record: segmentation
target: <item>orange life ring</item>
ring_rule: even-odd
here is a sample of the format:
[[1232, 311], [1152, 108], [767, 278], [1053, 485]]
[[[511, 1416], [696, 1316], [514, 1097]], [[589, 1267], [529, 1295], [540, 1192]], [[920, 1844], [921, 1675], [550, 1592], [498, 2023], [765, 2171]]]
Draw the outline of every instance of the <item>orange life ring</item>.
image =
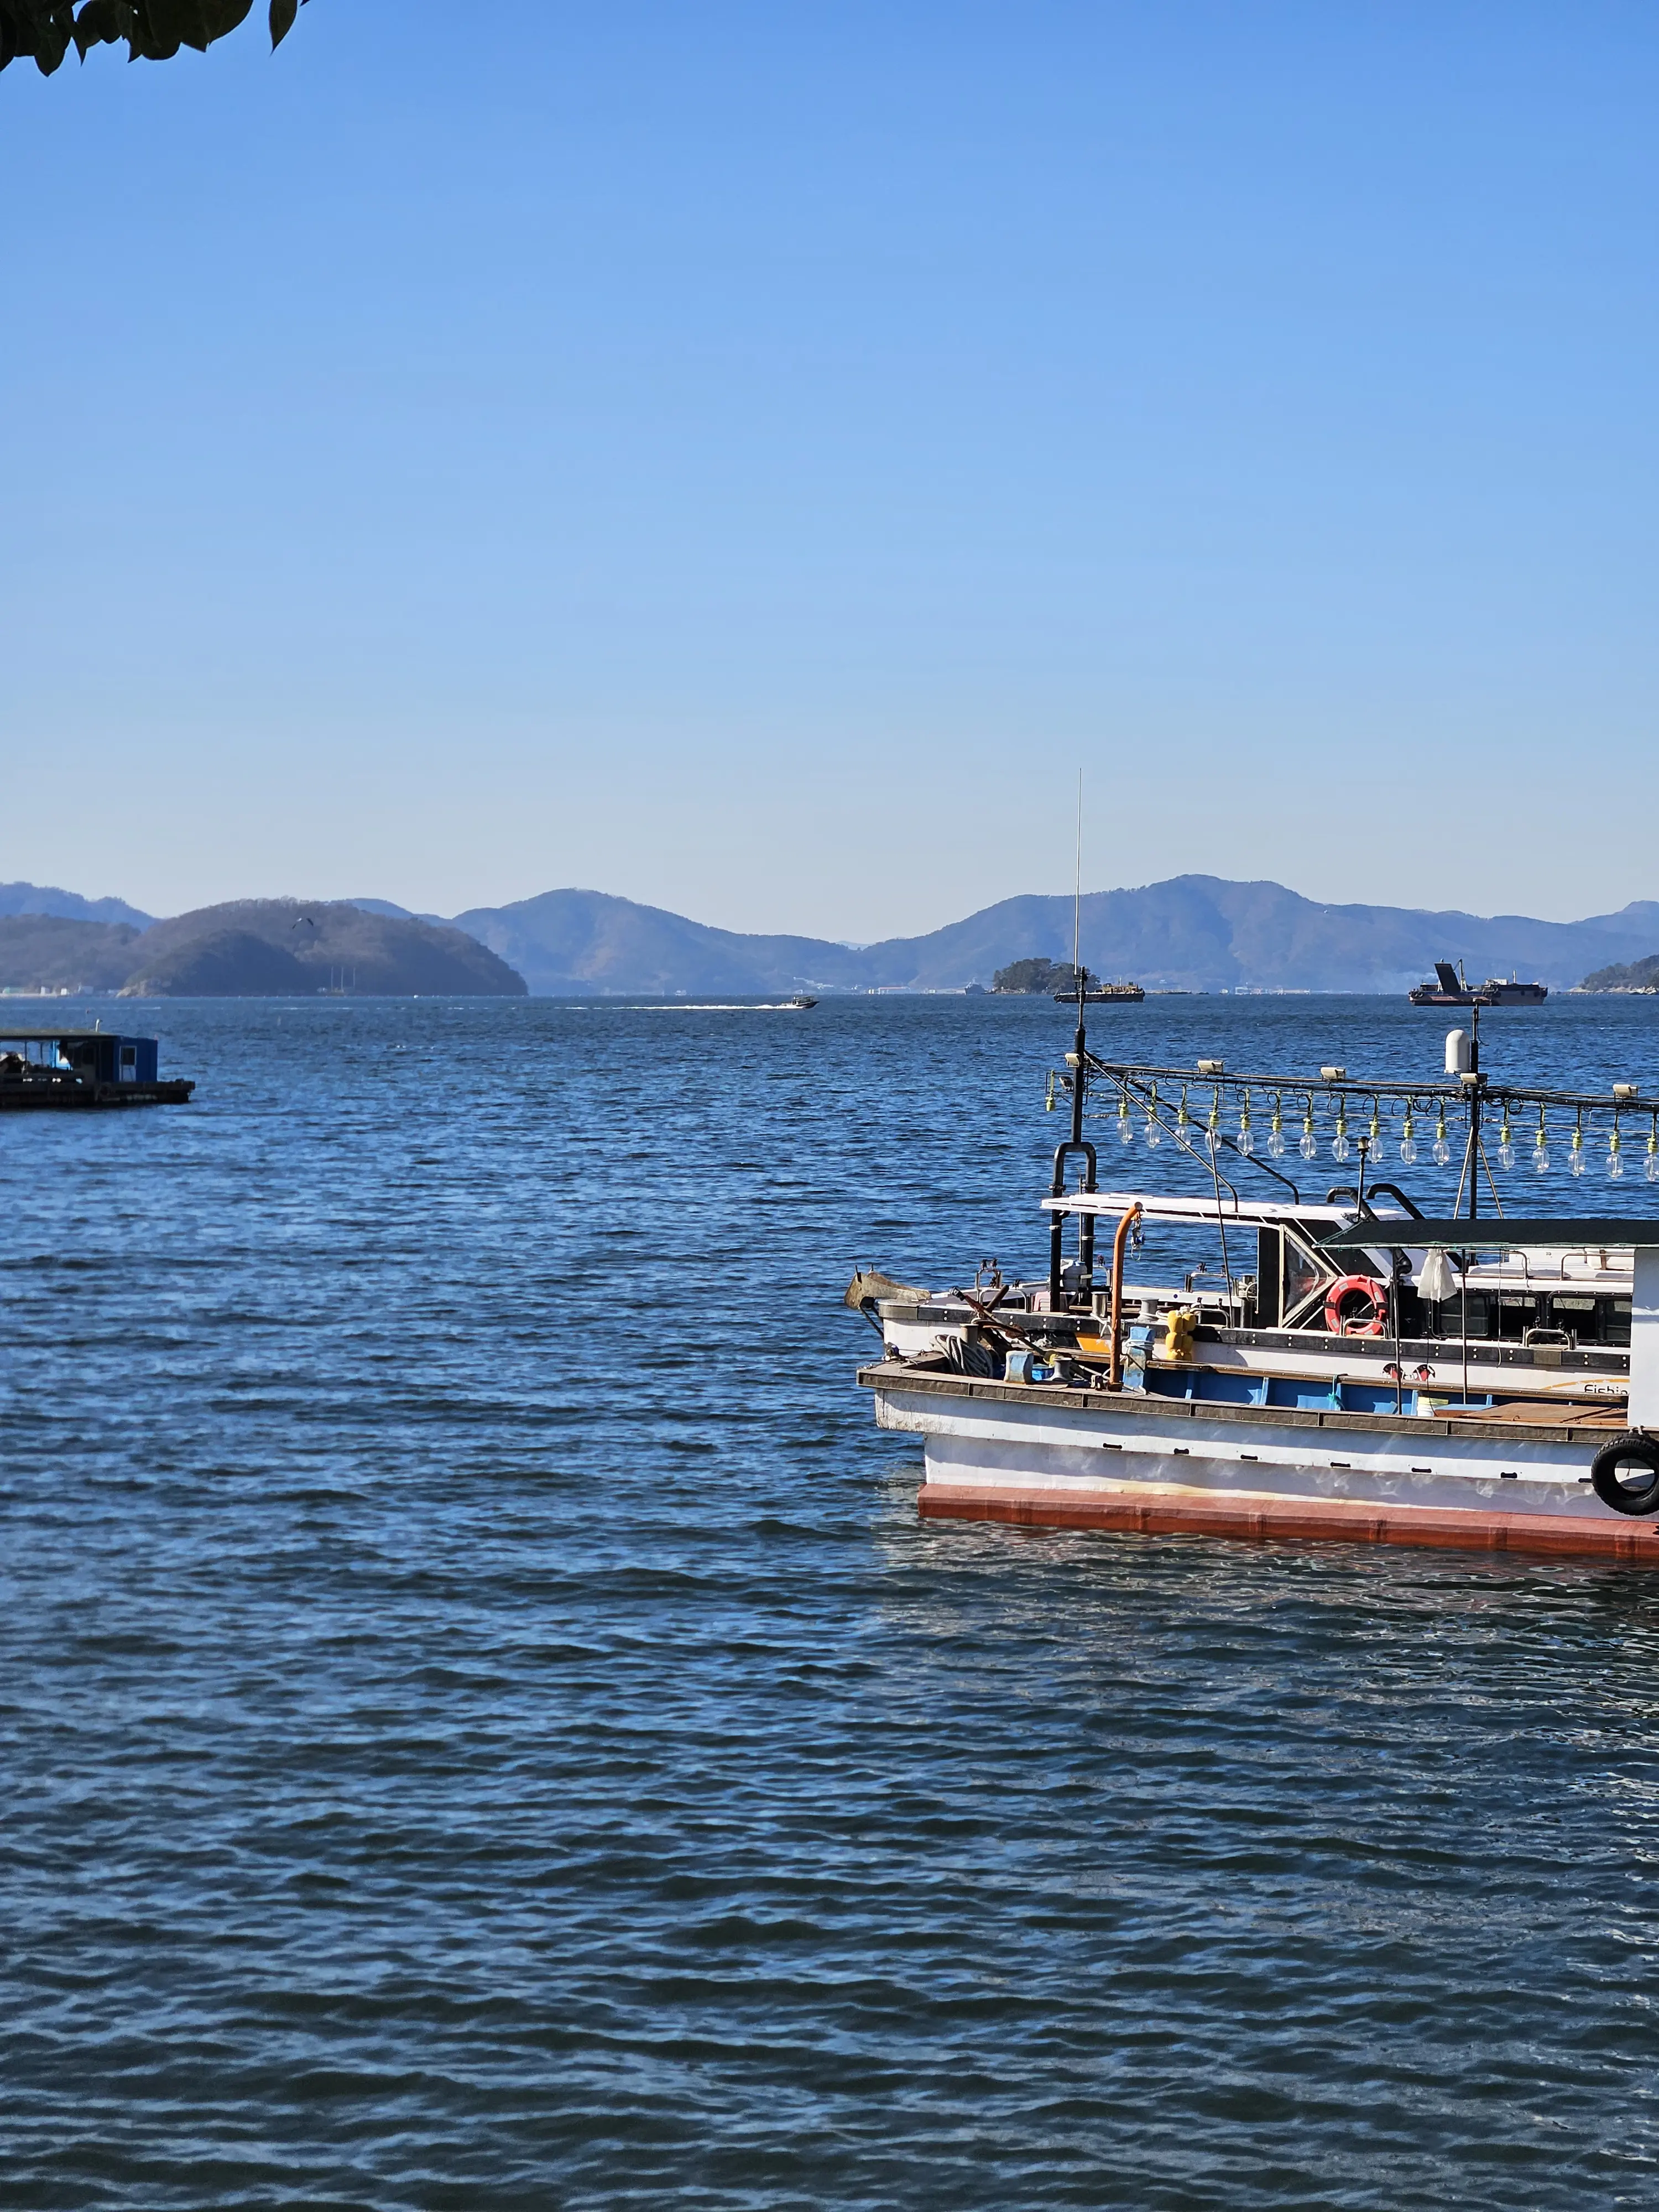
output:
[[[1384, 1332], [1387, 1297], [1387, 1286], [1369, 1275], [1350, 1274], [1337, 1280], [1330, 1288], [1324, 1309], [1326, 1333], [1341, 1335], [1382, 1335]], [[1357, 1293], [1364, 1296], [1370, 1304], [1370, 1320], [1345, 1322], [1340, 1306], [1345, 1297]]]

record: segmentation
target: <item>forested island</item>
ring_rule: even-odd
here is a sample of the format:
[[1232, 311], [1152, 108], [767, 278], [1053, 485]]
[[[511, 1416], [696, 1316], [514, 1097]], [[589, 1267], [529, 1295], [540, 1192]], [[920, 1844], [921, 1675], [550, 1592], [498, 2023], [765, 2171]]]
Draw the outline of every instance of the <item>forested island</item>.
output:
[[1659, 992], [1659, 952], [1628, 963], [1606, 965], [1585, 976], [1579, 988], [1584, 992], [1650, 994]]
[[[994, 972], [992, 991], [1004, 994], [1075, 996], [1079, 988], [1079, 969], [1071, 963], [1055, 962], [1037, 956], [1019, 960]], [[1083, 971], [1083, 988], [1090, 990], [1099, 988], [1099, 978], [1085, 968]]]

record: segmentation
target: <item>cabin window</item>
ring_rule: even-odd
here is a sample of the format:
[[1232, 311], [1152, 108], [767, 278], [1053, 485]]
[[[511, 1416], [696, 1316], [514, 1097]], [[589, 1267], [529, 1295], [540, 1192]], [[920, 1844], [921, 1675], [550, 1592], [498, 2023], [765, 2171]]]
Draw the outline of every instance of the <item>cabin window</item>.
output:
[[1301, 1246], [1298, 1240], [1287, 1232], [1283, 1238], [1283, 1286], [1281, 1314], [1287, 1321], [1326, 1279], [1328, 1273]]
[[1631, 1315], [1628, 1308], [1622, 1308], [1610, 1298], [1597, 1301], [1598, 1339], [1602, 1345], [1627, 1347], [1631, 1341]]
[[132, 1082], [137, 1080], [137, 1046], [132, 1044], [123, 1044], [119, 1050], [119, 1079], [125, 1082]]
[[1258, 1287], [1255, 1319], [1258, 1327], [1277, 1327], [1281, 1318], [1283, 1240], [1279, 1229], [1263, 1224], [1257, 1229], [1257, 1277]]
[[1449, 1335], [1461, 1335], [1466, 1333], [1471, 1338], [1485, 1338], [1495, 1333], [1492, 1328], [1492, 1302], [1486, 1292], [1469, 1291], [1466, 1300], [1460, 1295], [1445, 1302], [1442, 1310], [1444, 1328]]

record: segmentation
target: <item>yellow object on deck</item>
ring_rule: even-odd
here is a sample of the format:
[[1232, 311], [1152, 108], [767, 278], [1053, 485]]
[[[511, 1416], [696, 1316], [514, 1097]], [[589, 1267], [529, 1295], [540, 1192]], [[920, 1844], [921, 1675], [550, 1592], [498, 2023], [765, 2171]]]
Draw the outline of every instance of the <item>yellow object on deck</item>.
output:
[[1198, 1318], [1197, 1311], [1188, 1309], [1174, 1309], [1166, 1316], [1164, 1340], [1161, 1347], [1161, 1356], [1167, 1360], [1190, 1360], [1193, 1355], [1193, 1338]]

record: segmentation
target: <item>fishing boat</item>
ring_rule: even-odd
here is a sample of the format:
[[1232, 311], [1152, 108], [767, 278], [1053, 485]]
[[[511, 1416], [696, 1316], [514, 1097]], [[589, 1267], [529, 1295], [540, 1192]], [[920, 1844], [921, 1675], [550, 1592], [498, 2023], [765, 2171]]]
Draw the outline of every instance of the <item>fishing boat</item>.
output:
[[0, 1029], [0, 1109], [74, 1109], [188, 1102], [196, 1086], [191, 1079], [160, 1078], [158, 1041], [92, 1029]]
[[[1133, 981], [1115, 981], [1103, 984], [1089, 984], [1080, 994], [1084, 1004], [1143, 1003], [1146, 995], [1145, 988]], [[1057, 1004], [1076, 1004], [1079, 994], [1074, 990], [1054, 994]]]
[[[1646, 1129], [1646, 1181], [1659, 1181], [1659, 1106], [1626, 1084], [1595, 1095], [1497, 1084], [1479, 1066], [1479, 1033], [1451, 1032], [1443, 1071], [1426, 1082], [1364, 1081], [1333, 1065], [1313, 1074], [1237, 1075], [1214, 1060], [1185, 1069], [1108, 1061], [1088, 1051], [1081, 1009], [1060, 1091], [1070, 1095], [1071, 1131], [1053, 1156], [1047, 1278], [1007, 1279], [994, 1262], [939, 1293], [862, 1274], [846, 1296], [882, 1332], [882, 1358], [860, 1370], [882, 1426], [923, 1441], [922, 1514], [1051, 1527], [1374, 1541], [1659, 1561], [1659, 1218], [1503, 1218], [1487, 1146], [1506, 1169], [1528, 1144], [1538, 1173], [1563, 1164], [1577, 1179], [1595, 1149], [1614, 1184], [1625, 1179], [1626, 1129]], [[1178, 1167], [1188, 1189], [1100, 1188], [1093, 1120], [1119, 1142]], [[1454, 1205], [1430, 1214], [1383, 1168], [1409, 1170], [1423, 1155], [1460, 1180]], [[1295, 1177], [1323, 1182], [1322, 1155], [1348, 1180], [1306, 1194]], [[1272, 1195], [1237, 1188], [1259, 1176]]]
[[1516, 979], [1489, 978], [1478, 987], [1468, 984], [1460, 961], [1455, 970], [1448, 961], [1435, 963], [1437, 981], [1415, 987], [1407, 994], [1409, 1003], [1421, 1006], [1453, 1007], [1534, 1005], [1543, 1004], [1548, 997], [1547, 987], [1540, 981], [1522, 982]]

